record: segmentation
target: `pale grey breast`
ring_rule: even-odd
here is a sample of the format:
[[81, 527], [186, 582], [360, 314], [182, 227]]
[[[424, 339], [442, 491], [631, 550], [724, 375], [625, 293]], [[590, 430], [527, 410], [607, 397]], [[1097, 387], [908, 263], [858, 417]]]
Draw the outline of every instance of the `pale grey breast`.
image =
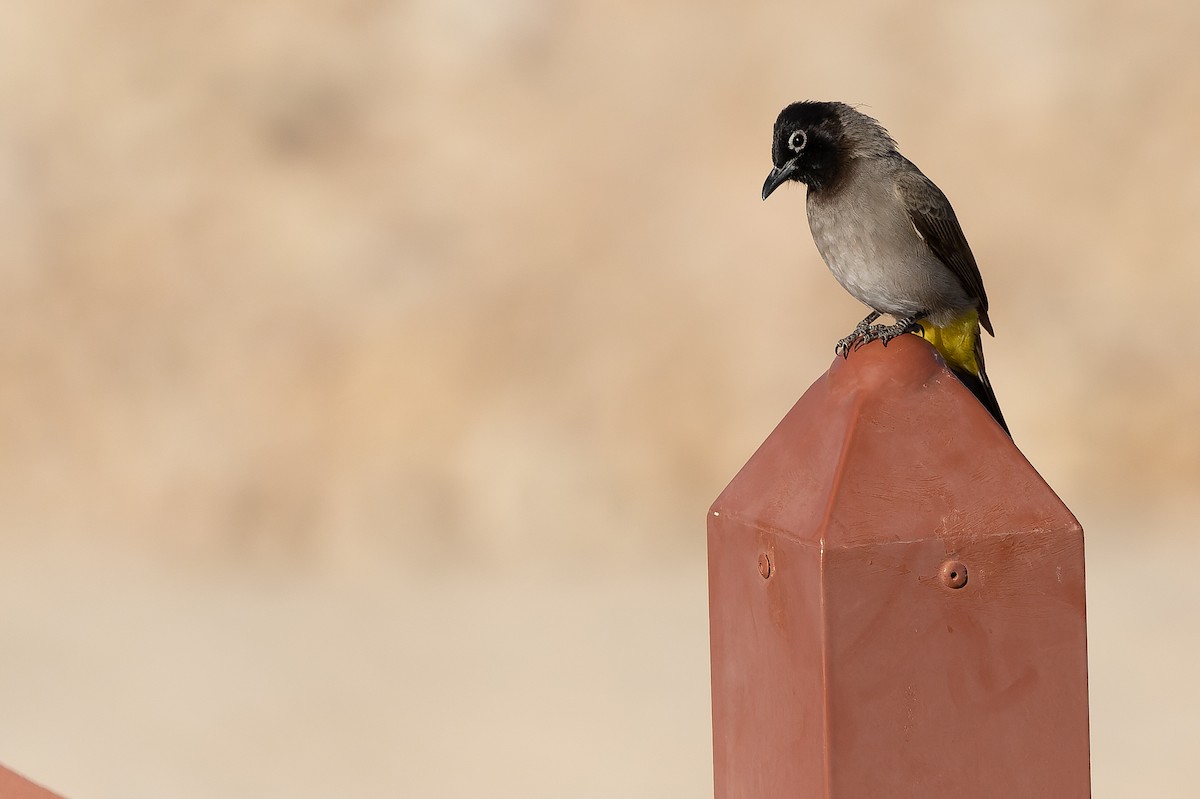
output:
[[904, 166], [903, 160], [888, 158], [852, 158], [846, 174], [833, 189], [807, 193], [808, 220], [816, 246], [836, 280], [854, 297], [874, 310], [902, 317], [926, 311], [937, 325], [973, 303], [954, 274], [933, 254], [913, 226], [907, 211], [897, 192], [893, 171]]

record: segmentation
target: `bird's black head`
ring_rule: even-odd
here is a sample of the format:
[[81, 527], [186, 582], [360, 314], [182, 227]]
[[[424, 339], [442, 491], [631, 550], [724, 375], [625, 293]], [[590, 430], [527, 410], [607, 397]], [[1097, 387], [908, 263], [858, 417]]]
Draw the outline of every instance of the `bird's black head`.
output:
[[846, 134], [846, 114], [862, 116], [844, 103], [805, 101], [791, 104], [780, 113], [775, 123], [772, 150], [773, 167], [763, 187], [762, 196], [764, 200], [779, 186], [790, 180], [802, 182], [815, 190], [827, 186], [834, 180], [840, 163], [850, 156], [842, 142]]

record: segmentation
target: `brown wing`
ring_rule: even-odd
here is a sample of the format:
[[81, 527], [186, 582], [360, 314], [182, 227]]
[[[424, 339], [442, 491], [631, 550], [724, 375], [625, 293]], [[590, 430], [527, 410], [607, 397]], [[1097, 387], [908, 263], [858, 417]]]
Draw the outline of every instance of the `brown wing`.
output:
[[951, 205], [940, 189], [908, 161], [909, 169], [901, 170], [897, 176], [897, 189], [909, 215], [914, 228], [938, 258], [954, 273], [970, 296], [978, 300], [981, 326], [990, 334], [994, 335], [988, 315], [988, 303], [980, 272]]

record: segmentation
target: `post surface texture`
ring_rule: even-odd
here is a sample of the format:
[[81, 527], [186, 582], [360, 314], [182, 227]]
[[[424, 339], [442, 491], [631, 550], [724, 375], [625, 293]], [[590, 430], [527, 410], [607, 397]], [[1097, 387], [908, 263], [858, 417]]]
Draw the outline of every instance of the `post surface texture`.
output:
[[863, 799], [950, 796], [978, 799], [1079, 799], [1090, 795], [1083, 535], [1078, 522], [965, 387], [958, 382], [924, 341], [906, 334], [884, 348], [876, 342], [840, 360], [810, 388], [717, 499], [708, 516], [715, 786], [717, 799]]

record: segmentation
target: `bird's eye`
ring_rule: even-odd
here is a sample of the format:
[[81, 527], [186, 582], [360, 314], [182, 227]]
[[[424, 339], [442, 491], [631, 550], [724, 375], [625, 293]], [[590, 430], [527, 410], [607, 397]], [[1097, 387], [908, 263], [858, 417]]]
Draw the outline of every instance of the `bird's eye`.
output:
[[795, 130], [790, 136], [788, 140], [788, 148], [794, 152], [799, 153], [803, 150], [807, 143], [807, 136], [804, 130]]

